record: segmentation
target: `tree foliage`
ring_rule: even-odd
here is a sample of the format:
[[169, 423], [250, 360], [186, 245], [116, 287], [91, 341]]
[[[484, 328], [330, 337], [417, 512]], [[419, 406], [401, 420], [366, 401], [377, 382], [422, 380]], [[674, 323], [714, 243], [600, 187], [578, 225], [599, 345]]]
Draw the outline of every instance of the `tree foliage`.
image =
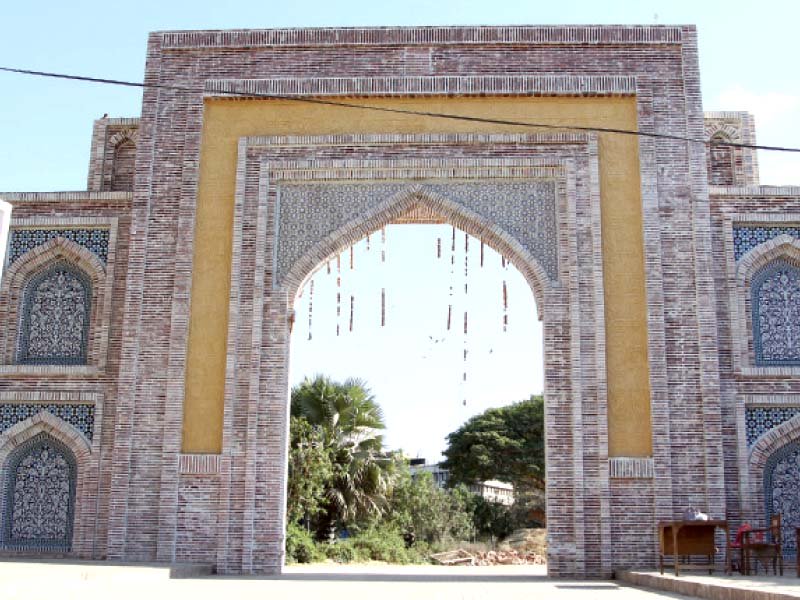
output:
[[414, 539], [436, 544], [444, 540], [469, 540], [474, 534], [471, 514], [468, 510], [468, 502], [471, 495], [464, 487], [451, 490], [444, 490], [437, 487], [431, 474], [427, 472], [419, 472], [413, 478], [406, 464], [400, 471], [391, 498], [390, 509], [387, 518], [398, 530], [406, 534], [413, 534]]
[[502, 408], [493, 408], [471, 418], [456, 431], [448, 435], [448, 447], [444, 453], [446, 460], [442, 466], [450, 470], [450, 485], [495, 479], [512, 483], [518, 491], [543, 488], [545, 475], [544, 444], [544, 409], [543, 396], [532, 396], [528, 399]]
[[[311, 517], [319, 538], [330, 537], [336, 527], [382, 514], [386, 509], [393, 476], [393, 459], [383, 453], [381, 430], [385, 428], [381, 409], [363, 382], [352, 378], [340, 384], [319, 374], [313, 379], [307, 379], [292, 390], [291, 412], [294, 423], [305, 422], [314, 432], [315, 438], [330, 459], [330, 470], [323, 479], [324, 492], [316, 505], [312, 505], [313, 513], [304, 513]], [[307, 496], [316, 498], [316, 488], [307, 491]], [[298, 513], [294, 510], [289, 517], [296, 517]], [[290, 484], [290, 488], [303, 486]], [[316, 474], [322, 475], [322, 471], [317, 469]]]

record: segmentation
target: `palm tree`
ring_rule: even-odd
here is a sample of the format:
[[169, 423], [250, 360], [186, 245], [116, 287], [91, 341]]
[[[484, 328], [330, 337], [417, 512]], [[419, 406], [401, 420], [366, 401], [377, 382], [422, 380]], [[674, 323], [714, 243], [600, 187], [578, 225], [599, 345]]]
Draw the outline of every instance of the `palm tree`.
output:
[[390, 466], [394, 463], [382, 453], [382, 436], [378, 433], [385, 428], [382, 411], [363, 381], [348, 378], [342, 385], [320, 374], [313, 379], [306, 379], [292, 390], [291, 407], [292, 416], [305, 418], [311, 425], [319, 429], [325, 442], [331, 449], [334, 465], [334, 473], [325, 495], [327, 507], [317, 526], [319, 538], [330, 538], [337, 524], [347, 523], [363, 517], [381, 515], [387, 505], [387, 497], [393, 478]]

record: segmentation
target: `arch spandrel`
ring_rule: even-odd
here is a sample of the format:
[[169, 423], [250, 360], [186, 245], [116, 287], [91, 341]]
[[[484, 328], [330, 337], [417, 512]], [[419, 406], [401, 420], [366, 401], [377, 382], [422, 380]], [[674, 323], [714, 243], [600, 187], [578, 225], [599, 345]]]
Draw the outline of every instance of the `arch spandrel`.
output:
[[[422, 206], [445, 221], [482, 240], [509, 259], [521, 272], [532, 288], [540, 318], [546, 292], [558, 278], [557, 231], [555, 212], [556, 186], [552, 180], [537, 179], [504, 183], [490, 181], [416, 184], [395, 183], [371, 185], [358, 184], [294, 185], [282, 187], [280, 198], [275, 285], [286, 289], [289, 298], [293, 298], [319, 264], [370, 233], [396, 221]], [[358, 201], [348, 203], [343, 200], [356, 190]], [[315, 218], [321, 214], [332, 215], [326, 220]]]

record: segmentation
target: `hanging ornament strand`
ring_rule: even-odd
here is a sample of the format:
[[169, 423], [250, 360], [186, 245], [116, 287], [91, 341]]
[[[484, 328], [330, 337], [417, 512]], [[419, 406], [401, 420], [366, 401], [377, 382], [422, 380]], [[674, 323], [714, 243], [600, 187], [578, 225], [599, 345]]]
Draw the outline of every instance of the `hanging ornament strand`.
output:
[[385, 327], [386, 321], [386, 292], [385, 288], [381, 288], [381, 327]]
[[312, 278], [309, 285], [309, 296], [308, 319], [308, 340], [312, 340], [312, 323], [313, 303], [314, 281]]
[[[507, 275], [504, 275], [503, 284], [503, 332], [507, 332], [508, 322], [508, 303], [507, 280]], [[507, 274], [508, 268], [508, 262], [504, 256], [502, 256], [502, 265], [503, 269]]]
[[354, 295], [351, 294], [350, 299], [350, 312], [349, 327], [349, 331], [352, 332], [353, 331], [354, 313]]
[[336, 268], [337, 272], [336, 283], [336, 332], [337, 338], [340, 334], [341, 301], [341, 255], [337, 253], [336, 262]]
[[451, 327], [452, 313], [454, 291], [455, 249], [455, 241], [456, 229], [453, 225], [452, 229], [451, 248], [449, 283], [449, 298], [447, 320], [447, 331], [450, 331]]

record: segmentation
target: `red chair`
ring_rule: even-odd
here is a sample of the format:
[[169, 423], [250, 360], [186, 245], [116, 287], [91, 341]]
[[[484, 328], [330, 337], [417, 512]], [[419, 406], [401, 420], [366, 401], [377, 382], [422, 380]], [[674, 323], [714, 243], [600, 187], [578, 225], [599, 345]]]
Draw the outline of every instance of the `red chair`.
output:
[[737, 529], [734, 541], [729, 543], [728, 552], [730, 559], [730, 565], [731, 571], [735, 570], [742, 574], [747, 574], [747, 566], [743, 549], [745, 533], [753, 529], [748, 523], [744, 523]]
[[755, 557], [755, 574], [758, 574], [758, 566], [760, 562], [768, 573], [769, 563], [772, 562], [773, 573], [783, 575], [782, 540], [781, 535], [781, 514], [771, 515], [769, 527], [761, 529], [754, 529], [744, 532], [743, 539], [743, 551], [746, 573], [749, 574], [749, 564], [751, 559]]

